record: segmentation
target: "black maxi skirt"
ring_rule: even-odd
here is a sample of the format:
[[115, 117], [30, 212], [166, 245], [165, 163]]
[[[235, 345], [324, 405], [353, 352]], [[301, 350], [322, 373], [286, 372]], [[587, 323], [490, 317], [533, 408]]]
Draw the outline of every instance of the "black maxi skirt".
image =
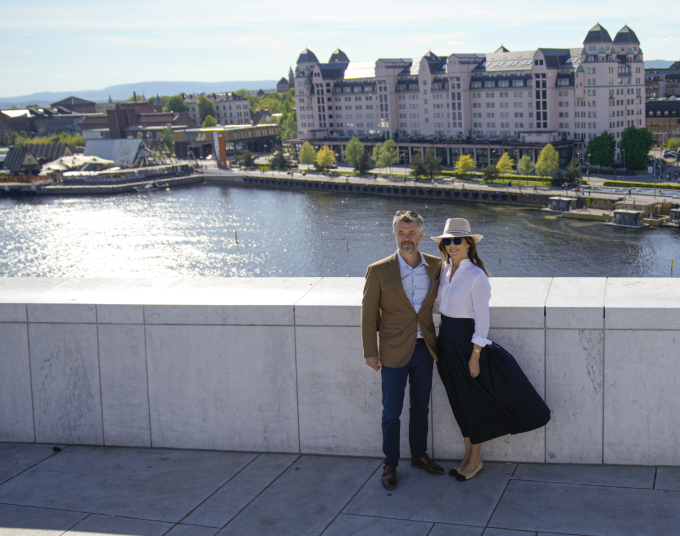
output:
[[469, 372], [469, 362], [473, 348], [474, 318], [453, 318], [442, 315], [437, 346], [437, 369], [446, 390], [454, 416], [464, 437], [468, 437], [474, 445], [508, 434], [516, 434], [530, 431], [545, 426], [550, 419], [550, 410], [529, 381], [511, 354], [494, 342], [481, 350], [479, 375], [474, 379]]

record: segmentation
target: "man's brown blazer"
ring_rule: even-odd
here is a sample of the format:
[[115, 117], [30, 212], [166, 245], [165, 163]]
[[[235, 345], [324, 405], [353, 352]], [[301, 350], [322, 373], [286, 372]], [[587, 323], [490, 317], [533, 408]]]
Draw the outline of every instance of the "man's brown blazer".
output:
[[397, 253], [369, 266], [367, 271], [362, 303], [362, 341], [364, 358], [379, 356], [383, 365], [390, 368], [405, 366], [411, 358], [415, 347], [418, 326], [432, 356], [436, 360], [437, 339], [432, 314], [433, 305], [437, 296], [441, 265], [441, 259], [432, 255], [423, 254], [428, 265], [427, 269], [432, 285], [417, 314], [404, 292]]

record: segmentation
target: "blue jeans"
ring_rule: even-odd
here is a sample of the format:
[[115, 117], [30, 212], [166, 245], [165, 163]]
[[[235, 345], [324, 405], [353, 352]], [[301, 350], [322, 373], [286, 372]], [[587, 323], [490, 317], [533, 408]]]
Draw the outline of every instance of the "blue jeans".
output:
[[433, 365], [434, 361], [428, 350], [424, 341], [418, 341], [408, 364], [402, 367], [394, 368], [383, 367], [381, 371], [383, 412], [382, 416], [383, 450], [385, 456], [384, 465], [397, 468], [400, 455], [400, 417], [402, 412], [407, 378], [410, 386], [409, 441], [412, 458], [421, 458], [426, 454], [427, 446], [429, 403], [432, 383]]

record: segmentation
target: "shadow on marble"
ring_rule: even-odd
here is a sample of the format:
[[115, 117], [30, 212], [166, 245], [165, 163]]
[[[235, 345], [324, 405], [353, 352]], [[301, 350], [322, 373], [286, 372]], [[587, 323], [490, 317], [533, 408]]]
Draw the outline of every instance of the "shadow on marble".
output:
[[71, 512], [53, 509], [37, 508], [4, 504], [0, 504], [0, 536], [56, 536], [63, 533], [75, 525], [89, 514], [85, 512]]
[[512, 480], [489, 523], [490, 527], [573, 534], [584, 534], [596, 536], [637, 536], [644, 534], [659, 536], [676, 536], [680, 518], [680, 493], [667, 491], [549, 483]]
[[67, 536], [99, 536], [109, 534], [109, 535], [132, 536], [162, 536], [172, 528], [173, 524], [164, 522], [152, 521], [105, 515], [91, 514], [64, 534]]
[[520, 464], [513, 476], [513, 480], [541, 481], [545, 482], [592, 485], [629, 488], [652, 489], [654, 483], [655, 467], [634, 466], [601, 465], [539, 464]]
[[360, 458], [328, 457], [306, 456], [299, 459], [242, 511], [218, 534], [222, 536], [255, 536], [275, 534], [293, 534], [297, 536], [318, 536], [335, 518], [346, 504], [366, 482], [370, 475], [378, 469], [379, 460]]
[[30, 445], [25, 445], [25, 447], [7, 458], [0, 460], [0, 485], [26, 470], [32, 467], [55, 454], [53, 447], [64, 448], [64, 445], [51, 445], [34, 444]]
[[375, 517], [340, 514], [323, 533], [323, 536], [428, 536], [433, 525], [430, 523], [390, 519]]
[[260, 454], [205, 501], [182, 520], [185, 524], [222, 528], [288, 468], [300, 456], [289, 454]]
[[655, 485], [655, 489], [680, 491], [680, 467], [658, 467], [657, 472]]
[[400, 464], [397, 470], [398, 484], [397, 488], [391, 491], [384, 490], [380, 484], [381, 470], [376, 472], [343, 512], [349, 514], [377, 516], [408, 520], [479, 526], [485, 526], [492, 514], [515, 468], [515, 463], [486, 463], [478, 476], [468, 482], [459, 482], [448, 475], [435, 476], [413, 468], [408, 464]]
[[69, 447], [0, 486], [0, 503], [5, 502], [22, 505], [65, 510], [80, 511], [157, 521], [178, 522], [257, 456], [251, 453], [219, 452], [97, 447]]

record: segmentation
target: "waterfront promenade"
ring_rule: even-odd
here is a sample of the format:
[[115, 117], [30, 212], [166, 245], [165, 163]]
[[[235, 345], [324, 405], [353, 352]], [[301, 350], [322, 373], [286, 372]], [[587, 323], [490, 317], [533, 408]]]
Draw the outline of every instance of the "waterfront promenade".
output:
[[[566, 465], [488, 462], [477, 478], [463, 484], [446, 475], [433, 476], [412, 468], [405, 459], [398, 469], [399, 485], [390, 492], [380, 486], [381, 461], [377, 458], [334, 457], [290, 454], [74, 446], [0, 443], [0, 536], [86, 535], [99, 534], [146, 536], [254, 536], [267, 535], [288, 536], [528, 536], [535, 535], [652, 536], [677, 535], [680, 524], [680, 467]], [[455, 462], [441, 461], [447, 471]]]

